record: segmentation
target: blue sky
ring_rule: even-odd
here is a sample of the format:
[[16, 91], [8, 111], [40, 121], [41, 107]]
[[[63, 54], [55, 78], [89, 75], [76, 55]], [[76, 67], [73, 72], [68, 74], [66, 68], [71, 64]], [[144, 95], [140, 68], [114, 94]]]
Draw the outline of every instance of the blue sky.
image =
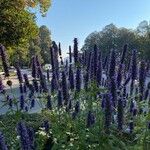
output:
[[44, 25], [45, 25], [50, 29], [52, 36], [52, 40], [54, 40], [57, 42], [61, 41], [63, 52], [64, 55], [68, 49], [68, 45], [72, 45], [73, 39], [75, 37], [77, 37], [79, 41], [79, 47], [81, 47], [82, 46], [87, 35], [94, 31], [99, 31], [106, 25], [113, 23], [117, 26], [120, 27], [135, 28], [141, 21], [146, 20], [150, 21], [150, 0], [52, 0], [52, 5], [48, 12], [46, 17], [42, 17], [38, 12], [37, 15], [37, 22], [39, 26]]

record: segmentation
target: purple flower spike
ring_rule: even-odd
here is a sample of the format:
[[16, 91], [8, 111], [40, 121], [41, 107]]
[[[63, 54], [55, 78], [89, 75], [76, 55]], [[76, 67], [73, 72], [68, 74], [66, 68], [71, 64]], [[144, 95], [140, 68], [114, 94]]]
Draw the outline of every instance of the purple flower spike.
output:
[[73, 90], [74, 88], [74, 74], [72, 69], [72, 65], [70, 65], [69, 70], [69, 77], [70, 89]]
[[1, 77], [0, 78], [0, 93], [3, 92], [4, 88], [4, 85], [3, 85]]
[[63, 105], [63, 104], [62, 91], [60, 90], [59, 89], [57, 97], [58, 101], [58, 105], [57, 103], [58, 108], [62, 107]]
[[90, 128], [95, 122], [95, 118], [94, 114], [90, 111], [88, 112], [87, 121], [87, 128]]
[[75, 113], [78, 114], [80, 110], [80, 103], [81, 102], [77, 101], [75, 107]]
[[112, 109], [110, 97], [110, 94], [105, 94], [105, 129], [107, 133], [109, 133], [109, 129], [111, 124], [112, 113]]
[[111, 50], [110, 60], [109, 67], [109, 78], [115, 77], [115, 73], [116, 61], [116, 55], [115, 50]]
[[35, 99], [33, 99], [32, 98], [31, 103], [30, 109], [33, 108], [34, 108], [35, 104]]
[[76, 65], [78, 62], [78, 42], [77, 38], [74, 38], [74, 61]]
[[0, 132], [0, 149], [3, 150], [8, 150], [8, 148], [5, 141], [3, 134]]
[[39, 88], [38, 83], [36, 79], [33, 79], [33, 85], [36, 92], [40, 91], [39, 90]]
[[22, 150], [30, 150], [31, 148], [30, 138], [28, 132], [28, 130], [24, 122], [19, 122], [17, 128], [17, 132], [20, 137], [21, 147]]
[[139, 78], [139, 88], [140, 96], [140, 100], [143, 100], [143, 97], [145, 89], [145, 84], [146, 74], [145, 67], [145, 63], [142, 61], [140, 65]]
[[121, 130], [123, 129], [123, 110], [124, 112], [123, 107], [123, 102], [122, 98], [119, 98], [118, 103], [118, 112], [117, 116], [118, 122], [118, 129]]
[[129, 123], [130, 134], [131, 133], [133, 133], [134, 127], [134, 125], [133, 121]]
[[32, 67], [32, 77], [35, 78], [37, 77], [37, 68], [36, 70], [37, 67], [36, 62], [36, 58], [34, 57], [32, 57], [32, 65], [31, 63]]
[[64, 104], [67, 105], [68, 103], [69, 97], [68, 92], [68, 88], [67, 84], [66, 75], [64, 71], [62, 73], [62, 90], [63, 94]]
[[22, 76], [21, 71], [18, 65], [17, 64], [16, 69], [19, 82], [20, 83], [24, 82], [23, 81], [23, 80]]
[[51, 97], [49, 94], [47, 97], [47, 109], [52, 110], [52, 106]]
[[43, 124], [43, 126], [45, 129], [46, 133], [48, 133], [50, 128], [50, 125], [48, 120], [45, 120]]
[[23, 110], [24, 109], [24, 105], [25, 103], [24, 100], [25, 102], [24, 97], [22, 94], [20, 97], [20, 109]]
[[28, 75], [27, 74], [23, 74], [26, 86], [29, 87], [29, 82]]
[[78, 66], [76, 73], [76, 91], [79, 92], [80, 92], [81, 88], [81, 70]]

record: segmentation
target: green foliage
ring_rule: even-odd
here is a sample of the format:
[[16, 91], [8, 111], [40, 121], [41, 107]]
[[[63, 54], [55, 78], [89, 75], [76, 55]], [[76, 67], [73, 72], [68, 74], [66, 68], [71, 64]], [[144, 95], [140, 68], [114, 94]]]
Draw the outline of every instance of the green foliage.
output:
[[[101, 103], [100, 104], [101, 99], [95, 97], [97, 92], [105, 93], [107, 89], [101, 88], [97, 88], [94, 82], [93, 82], [87, 91], [83, 90], [76, 97], [76, 93], [70, 93], [75, 103], [78, 99], [81, 105], [80, 110], [75, 119], [72, 119], [72, 113], [74, 112], [74, 108], [67, 111], [65, 106], [59, 109], [56, 107], [57, 103], [57, 97], [55, 94], [52, 96], [53, 108], [52, 110], [43, 109], [41, 113], [37, 114], [33, 114], [21, 113], [21, 111], [14, 112], [14, 115], [7, 114], [1, 117], [0, 127], [6, 137], [6, 139], [9, 144], [10, 150], [16, 149], [19, 145], [19, 141], [17, 137], [16, 130], [16, 126], [18, 121], [22, 120], [26, 122], [27, 126], [32, 127], [35, 129], [36, 134], [35, 134], [37, 150], [44, 150], [46, 142], [50, 139], [53, 144], [52, 149], [59, 149], [64, 150], [68, 149], [75, 150], [85, 149], [94, 150], [94, 149], [105, 150], [149, 150], [150, 144], [150, 130], [146, 127], [147, 123], [150, 119], [150, 113], [146, 114], [142, 113], [134, 116], [134, 122], [136, 123], [133, 134], [126, 131], [128, 128], [127, 123], [130, 122], [131, 117], [128, 112], [129, 110], [125, 110], [124, 119], [125, 123], [123, 131], [117, 130], [114, 124], [111, 125], [109, 134], [106, 133], [104, 127], [104, 113], [102, 108], [100, 107]], [[96, 117], [96, 122], [92, 126], [88, 128], [86, 124], [87, 124], [87, 115], [90, 109]], [[44, 120], [48, 120], [50, 124], [49, 132], [45, 132], [44, 128], [40, 126]], [[137, 100], [137, 106], [143, 109], [148, 107], [148, 103], [146, 101], [142, 101]], [[46, 101], [45, 97], [39, 100], [45, 103]], [[75, 104], [73, 102], [73, 107]]]
[[85, 40], [85, 43], [82, 49], [83, 50], [93, 50], [94, 44], [97, 44], [98, 48], [102, 50], [103, 54], [108, 54], [110, 49], [113, 48], [118, 50], [119, 53], [122, 49], [122, 45], [127, 44], [128, 44], [130, 50], [133, 49], [138, 49], [138, 50], [143, 58], [147, 60], [149, 60], [150, 56], [149, 45], [150, 47], [150, 26], [147, 21], [144, 21], [140, 23], [136, 30], [133, 30], [125, 28], [119, 28], [114, 25], [115, 24], [110, 24], [106, 26], [101, 30], [103, 31], [95, 32], [91, 33]]
[[47, 64], [45, 63], [50, 63], [50, 53], [51, 39], [50, 34], [51, 36], [49, 29], [45, 26], [44, 25], [39, 28], [39, 33], [37, 37], [31, 40], [30, 39], [29, 46], [30, 44], [29, 49], [29, 58], [28, 56], [29, 60], [30, 60], [33, 55], [38, 55], [41, 60], [42, 63]]
[[0, 3], [0, 34], [0, 43], [4, 45], [8, 50], [8, 54], [10, 58], [12, 66], [17, 61], [18, 61], [22, 60], [22, 64], [27, 64], [29, 60], [27, 58], [28, 49], [30, 40], [36, 38], [38, 35], [39, 29], [36, 23], [35, 19], [36, 15], [30, 11], [30, 8], [39, 8], [42, 15], [45, 15], [47, 11], [51, 4], [51, 0], [34, 0], [36, 1], [30, 0], [1, 0]]
[[40, 45], [39, 45], [41, 49], [41, 54], [42, 58], [44, 61], [44, 63], [50, 63], [50, 51], [51, 41], [50, 34], [51, 34], [49, 30], [46, 26], [45, 27], [44, 25], [40, 27], [39, 30]]

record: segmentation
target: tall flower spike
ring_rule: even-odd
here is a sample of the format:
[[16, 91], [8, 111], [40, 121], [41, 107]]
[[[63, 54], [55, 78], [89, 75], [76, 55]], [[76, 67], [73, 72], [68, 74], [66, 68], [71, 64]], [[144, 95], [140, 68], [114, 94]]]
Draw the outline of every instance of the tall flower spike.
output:
[[112, 116], [111, 117], [112, 112], [111, 105], [110, 95], [109, 94], [105, 94], [105, 124], [104, 122], [105, 126], [106, 133], [109, 133], [109, 129], [111, 124], [111, 120]]
[[47, 97], [47, 108], [50, 110], [52, 110], [52, 106], [51, 97], [49, 94]]
[[28, 75], [27, 74], [23, 74], [23, 75], [25, 82], [26, 86], [29, 87], [29, 82]]
[[33, 128], [29, 127], [30, 128], [27, 128], [30, 142], [31, 149], [34, 150], [35, 148], [35, 133]]
[[137, 77], [137, 52], [138, 51], [134, 50], [132, 52], [131, 67], [131, 76], [133, 82]]
[[111, 50], [110, 60], [109, 65], [109, 78], [111, 78], [115, 76], [115, 72], [116, 62], [116, 55], [115, 50]]
[[77, 101], [75, 107], [75, 113], [78, 114], [80, 110], [80, 103], [81, 102]]
[[58, 80], [59, 77], [59, 63], [58, 58], [59, 52], [57, 44], [53, 41], [52, 43], [53, 51], [53, 53], [54, 65], [53, 72], [54, 70], [57, 78]]
[[74, 88], [74, 74], [72, 69], [72, 65], [70, 65], [69, 70], [69, 77], [70, 89], [73, 90]]
[[46, 71], [47, 75], [47, 79], [49, 82], [50, 76], [50, 70], [48, 69]]
[[21, 71], [18, 65], [17, 64], [16, 69], [19, 82], [20, 83], [24, 82], [23, 81], [23, 80], [22, 76]]
[[38, 83], [36, 79], [31, 80], [33, 81], [33, 85], [36, 92], [40, 91], [39, 90], [39, 88]]
[[0, 132], [0, 149], [3, 150], [8, 150], [8, 148], [5, 141], [3, 134]]
[[32, 65], [31, 63], [32, 67], [31, 65], [32, 69], [32, 77], [35, 78], [36, 78], [37, 74], [37, 72], [36, 67], [37, 69], [36, 63], [36, 59], [33, 55], [31, 62], [32, 60]]
[[25, 102], [24, 97], [22, 94], [20, 97], [20, 109], [23, 110], [24, 109], [24, 105], [25, 103], [24, 100]]
[[95, 122], [95, 118], [94, 114], [90, 111], [88, 112], [87, 121], [87, 126], [86, 124], [87, 128], [90, 128]]
[[48, 120], [45, 120], [43, 124], [43, 126], [45, 129], [46, 133], [48, 133], [50, 128], [50, 125]]
[[21, 84], [19, 85], [20, 93], [23, 94], [24, 92], [23, 85]]
[[3, 68], [5, 73], [5, 77], [8, 77], [9, 75], [9, 70], [7, 57], [6, 52], [4, 46], [0, 44], [0, 53], [2, 61]]
[[24, 122], [19, 122], [17, 126], [17, 132], [20, 137], [21, 147], [22, 150], [30, 150], [31, 148], [30, 138], [28, 132], [28, 130]]
[[81, 88], [81, 70], [78, 66], [76, 73], [76, 91], [79, 92], [80, 92]]
[[69, 63], [72, 63], [72, 57], [71, 46], [69, 46]]
[[101, 51], [99, 53], [98, 63], [97, 76], [97, 81], [98, 85], [101, 85], [102, 79], [102, 64]]
[[127, 50], [128, 45], [126, 43], [123, 48], [123, 50], [120, 63], [123, 64], [125, 59], [125, 57]]
[[4, 90], [4, 86], [2, 82], [2, 78], [0, 76], [0, 93]]
[[61, 61], [61, 65], [63, 65], [63, 62], [61, 50], [61, 44], [59, 43], [58, 47], [60, 59]]
[[118, 112], [117, 116], [118, 124], [118, 129], [121, 130], [123, 129], [123, 110], [124, 112], [123, 107], [123, 102], [122, 98], [119, 98], [118, 103], [118, 111], [116, 112]]
[[52, 47], [50, 48], [51, 60], [52, 70], [54, 73], [54, 66], [55, 68], [54, 63], [54, 51]]
[[57, 103], [58, 108], [59, 108], [63, 106], [63, 104], [62, 91], [60, 90], [58, 90], [58, 96], [57, 94], [58, 104]]
[[94, 52], [93, 57], [93, 61], [94, 65], [93, 63], [93, 68], [94, 74], [93, 72], [94, 75], [95, 80], [96, 79], [97, 71], [97, 64], [98, 58], [97, 60], [98, 56], [97, 58], [98, 52], [98, 50], [97, 45], [94, 45]]
[[145, 67], [145, 63], [142, 61], [140, 65], [139, 76], [139, 88], [140, 96], [140, 100], [144, 100], [143, 99], [145, 88], [145, 84], [146, 74]]
[[69, 98], [68, 91], [68, 87], [66, 77], [66, 75], [64, 71], [62, 71], [62, 90], [63, 94], [64, 104], [67, 105], [68, 103]]
[[116, 106], [117, 100], [117, 94], [116, 81], [115, 77], [112, 77], [110, 80], [110, 91], [112, 98], [113, 105]]
[[74, 61], [76, 65], [78, 62], [78, 42], [77, 38], [74, 38]]
[[118, 70], [117, 79], [117, 86], [119, 89], [120, 85], [121, 87], [122, 77], [123, 64], [124, 62], [127, 49], [127, 44], [125, 44], [123, 48], [122, 54], [121, 57], [119, 66]]

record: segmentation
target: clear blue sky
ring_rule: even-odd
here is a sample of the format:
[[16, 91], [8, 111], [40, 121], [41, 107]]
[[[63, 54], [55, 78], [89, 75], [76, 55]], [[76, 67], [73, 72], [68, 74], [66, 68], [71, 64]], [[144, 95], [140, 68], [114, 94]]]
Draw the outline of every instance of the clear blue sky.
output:
[[39, 26], [44, 25], [46, 25], [51, 31], [52, 36], [52, 40], [54, 40], [57, 42], [61, 41], [62, 45], [62, 49], [65, 54], [68, 49], [68, 45], [72, 44], [73, 38], [76, 37], [79, 39], [79, 44], [80, 48], [83, 45], [84, 41], [88, 34], [94, 31], [99, 31], [106, 25], [113, 23], [117, 26], [120, 27], [134, 28], [137, 27], [138, 23], [139, 23], [144, 20], [150, 20], [150, 0], [52, 0], [52, 5], [48, 12], [46, 17], [43, 18], [38, 12], [37, 15], [37, 22]]

